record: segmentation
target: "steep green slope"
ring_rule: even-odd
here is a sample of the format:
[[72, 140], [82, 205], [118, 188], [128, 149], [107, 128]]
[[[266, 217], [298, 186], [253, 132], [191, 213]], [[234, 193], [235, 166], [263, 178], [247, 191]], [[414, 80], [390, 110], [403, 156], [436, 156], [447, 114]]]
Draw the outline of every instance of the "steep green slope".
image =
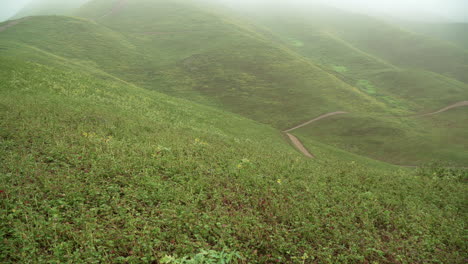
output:
[[[346, 16], [340, 15], [341, 21], [335, 21], [336, 25], [334, 29], [334, 33], [364, 51], [384, 59], [395, 65], [407, 68], [416, 68], [434, 72], [468, 83], [468, 77], [465, 75], [468, 70], [468, 51], [457, 47], [448, 43], [409, 32], [371, 18]], [[323, 17], [324, 19], [334, 17], [329, 15]], [[325, 23], [333, 23], [333, 22], [325, 20]]]
[[[339, 116], [301, 129], [297, 134], [325, 142], [359, 154], [399, 164], [419, 164], [432, 160], [451, 161], [461, 166], [466, 166], [468, 140], [457, 137], [458, 133], [468, 133], [465, 126], [439, 126], [440, 120], [422, 121], [416, 118], [399, 118], [407, 116], [435, 111], [451, 104], [468, 99], [468, 84], [449, 77], [453, 74], [444, 75], [424, 70], [431, 68], [429, 63], [425, 67], [416, 65], [421, 61], [416, 54], [408, 55], [407, 60], [415, 60], [413, 65], [392, 59], [379, 51], [371, 50], [363, 44], [367, 41], [372, 42], [392, 38], [400, 44], [386, 44], [404, 54], [415, 47], [423, 51], [416, 43], [424, 43], [431, 46], [439, 42], [409, 33], [366, 17], [330, 10], [321, 14], [301, 16], [296, 13], [283, 12], [272, 15], [270, 9], [265, 13], [248, 14], [247, 16], [270, 29], [277, 35], [272, 38], [281, 42], [303, 56], [322, 65], [323, 69], [333, 74], [345, 82], [358, 88], [364, 93], [386, 106], [387, 111], [384, 115], [370, 112], [355, 112], [350, 116]], [[440, 55], [443, 60], [438, 65], [449, 63], [454, 69], [460, 60], [451, 60], [444, 52], [456, 51], [453, 46], [447, 44], [428, 53]], [[364, 37], [361, 26], [368, 29], [372, 25], [376, 31], [376, 25], [389, 34], [384, 38], [375, 34]], [[465, 123], [466, 109], [459, 109], [450, 121], [459, 124]], [[411, 39], [410, 35], [414, 37], [414, 45], [409, 48], [403, 46], [399, 39]], [[387, 47], [382, 43], [381, 49]]]
[[[69, 18], [57, 16], [43, 16], [39, 17], [31, 17], [23, 20], [12, 28], [1, 32], [2, 38], [0, 41], [6, 47], [15, 49], [14, 45], [20, 45], [37, 48], [43, 51], [66, 59], [90, 68], [101, 69], [110, 73], [119, 73], [124, 77], [128, 75], [134, 76], [137, 71], [133, 66], [147, 63], [144, 55], [139, 53], [136, 47], [121, 34], [91, 21], [78, 18]], [[9, 52], [12, 56], [15, 53]]]
[[317, 34], [329, 34], [334, 38], [346, 43], [347, 45], [399, 67], [408, 68], [415, 68], [438, 73], [464, 82], [468, 82], [466, 74], [468, 70], [468, 51], [446, 42], [413, 33], [391, 25], [374, 18], [320, 6], [310, 6], [301, 12], [296, 9], [290, 10], [283, 8], [275, 14], [275, 8], [271, 7], [262, 12], [258, 9], [249, 15], [255, 20], [260, 22], [275, 31], [288, 35], [300, 43]]
[[[374, 100], [354, 87], [350, 86], [294, 53], [263, 38], [256, 33], [214, 15], [210, 15], [186, 5], [181, 8], [176, 8], [176, 3], [164, 1], [150, 2], [150, 7], [133, 0], [124, 10], [96, 21], [111, 28], [114, 20], [129, 23], [126, 28], [118, 24], [113, 25], [118, 32], [89, 21], [63, 17], [41, 18], [33, 18], [15, 26], [15, 31], [4, 31], [2, 40], [27, 44], [54, 54], [83, 62], [143, 87], [186, 98], [225, 109], [280, 128], [285, 128], [314, 116], [339, 108], [347, 110], [357, 109], [361, 111], [382, 111], [381, 106]], [[173, 7], [177, 12], [160, 12], [167, 15], [157, 16], [157, 20], [147, 25], [147, 16], [142, 15], [140, 20], [130, 15], [145, 10], [158, 10], [166, 5]], [[64, 30], [77, 33], [70, 38], [63, 37]], [[129, 28], [134, 28], [140, 32], [125, 32]], [[207, 17], [207, 19], [196, 22], [197, 17]], [[186, 24], [198, 29], [184, 29]], [[98, 43], [96, 47], [91, 46], [93, 42]], [[125, 17], [132, 18], [126, 22]], [[51, 23], [57, 25], [51, 28]], [[185, 23], [184, 19], [192, 22]]]
[[[431, 171], [416, 175], [408, 171], [373, 169], [355, 162], [315, 161], [304, 158], [289, 147], [275, 129], [238, 116], [136, 87], [117, 79], [104, 79], [76, 70], [64, 70], [0, 57], [0, 250], [0, 261], [4, 263], [47, 262], [128, 263], [157, 262], [167, 255], [179, 258], [212, 249], [207, 257], [212, 260], [234, 256], [233, 263], [291, 263], [313, 261], [324, 263], [351, 262], [439, 262], [462, 263], [466, 257], [466, 244], [463, 239], [464, 200], [465, 184], [459, 171]], [[234, 257], [235, 251], [243, 258]]]
[[297, 24], [280, 23], [289, 30], [278, 30], [279, 39], [292, 49], [306, 57], [318, 62], [326, 69], [348, 84], [355, 86], [376, 99], [391, 108], [399, 108], [409, 111], [422, 112], [439, 107], [443, 107], [452, 103], [468, 98], [468, 85], [464, 83], [439, 74], [418, 69], [409, 69], [399, 68], [377, 57], [371, 55], [353, 46], [347, 42], [328, 32], [303, 29]]
[[[358, 49], [347, 42], [328, 32], [307, 31], [307, 33], [293, 30], [298, 25], [290, 25], [290, 29], [285, 33], [281, 32], [282, 40], [299, 53], [322, 64], [343, 81], [355, 86], [391, 108], [400, 108], [410, 111], [422, 112], [447, 105], [468, 98], [468, 84], [456, 80], [440, 74], [419, 69], [407, 69], [397, 67], [377, 57], [372, 56]], [[295, 42], [302, 43], [299, 45]]]
[[[6, 56], [13, 56], [17, 53], [27, 54], [30, 60], [46, 63], [40, 56], [55, 55], [60, 62], [72, 61], [64, 67], [85, 68], [90, 72], [111, 74], [139, 86], [230, 111], [282, 129], [289, 128], [325, 113], [339, 110], [355, 113], [366, 123], [370, 119], [377, 119], [390, 131], [401, 131], [401, 133], [387, 134], [391, 140], [382, 140], [378, 150], [367, 151], [371, 137], [365, 139], [357, 152], [376, 158], [374, 152], [390, 153], [386, 160], [393, 161], [393, 150], [398, 147], [401, 153], [407, 154], [407, 162], [415, 159], [406, 149], [412, 147], [407, 144], [393, 145], [402, 133], [414, 135], [431, 150], [440, 145], [428, 140], [436, 135], [421, 135], [417, 130], [433, 131], [431, 125], [425, 124], [423, 128], [414, 120], [387, 122], [386, 117], [411, 115], [464, 99], [468, 92], [466, 84], [426, 71], [401, 69], [348, 43], [336, 34], [325, 31], [302, 30], [298, 25], [285, 23], [283, 27], [292, 29], [289, 36], [274, 28], [279, 38], [265, 30], [188, 1], [145, 0], [131, 1], [96, 0], [85, 5], [78, 14], [94, 20], [63, 17], [36, 17], [23, 21], [12, 30], [3, 31], [0, 43], [4, 48]], [[430, 154], [432, 159], [458, 162], [465, 154], [443, 155], [437, 152]], [[425, 89], [432, 92], [421, 98], [420, 91]], [[312, 132], [309, 137], [322, 140]], [[452, 131], [448, 129], [444, 133], [451, 135]], [[435, 95], [439, 100], [433, 101]]]

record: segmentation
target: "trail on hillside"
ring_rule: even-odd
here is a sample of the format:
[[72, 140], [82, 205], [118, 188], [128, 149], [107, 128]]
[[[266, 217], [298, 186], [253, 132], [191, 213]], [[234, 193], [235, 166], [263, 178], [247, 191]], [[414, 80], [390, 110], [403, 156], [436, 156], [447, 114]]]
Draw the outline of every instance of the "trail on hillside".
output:
[[286, 132], [286, 134], [297, 149], [307, 157], [311, 158], [315, 158], [315, 156], [307, 150], [300, 140], [298, 138], [291, 134]]
[[98, 18], [99, 19], [112, 15], [122, 10], [128, 2], [128, 0], [119, 0], [112, 8], [109, 12]]
[[305, 126], [317, 121], [330, 117], [335, 115], [346, 114], [349, 112], [338, 111], [336, 112], [334, 112], [322, 115], [316, 118], [299, 125], [284, 131], [282, 132], [290, 132], [297, 129]]
[[468, 101], [462, 101], [448, 106], [437, 111], [429, 113], [417, 115], [411, 116], [414, 117], [421, 117], [433, 115], [445, 112], [451, 109], [456, 108], [468, 106]]
[[21, 18], [23, 19], [19, 19], [17, 20], [11, 21], [5, 25], [1, 27], [0, 28], [0, 32], [2, 32], [9, 28], [14, 26], [22, 22], [28, 18]]
[[[283, 131], [289, 138], [295, 147], [302, 153], [307, 157], [311, 158], [315, 158], [315, 156], [307, 150], [307, 149], [298, 138], [293, 135], [288, 132], [290, 132], [297, 129], [318, 121], [324, 119], [337, 115], [348, 114], [348, 112], [341, 111], [337, 111], [322, 115], [316, 118], [294, 127]], [[437, 111], [424, 114], [414, 115], [409, 117], [421, 117], [434, 115], [442, 113], [455, 108], [463, 107], [468, 106], [468, 101], [461, 101], [448, 106]], [[404, 167], [417, 167], [415, 166], [401, 166]]]
[[307, 150], [307, 149], [298, 138], [287, 132], [290, 132], [297, 129], [305, 126], [323, 119], [342, 114], [347, 114], [347, 112], [342, 111], [338, 111], [336, 112], [328, 113], [320, 116], [304, 123], [284, 131], [283, 131], [289, 138], [295, 147], [302, 153], [307, 157], [311, 158], [315, 158], [315, 156]]

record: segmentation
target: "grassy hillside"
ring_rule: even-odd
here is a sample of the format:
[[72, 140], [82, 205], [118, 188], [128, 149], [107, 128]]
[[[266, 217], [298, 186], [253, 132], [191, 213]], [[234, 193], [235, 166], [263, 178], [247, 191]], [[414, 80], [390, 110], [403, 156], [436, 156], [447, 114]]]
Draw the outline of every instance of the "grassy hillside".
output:
[[430, 162], [444, 161], [449, 166], [467, 166], [468, 151], [466, 149], [467, 113], [466, 109], [460, 108], [436, 115], [423, 117], [402, 117], [376, 116], [365, 114], [351, 114], [330, 118], [302, 128], [294, 132], [305, 137], [312, 137], [332, 146], [362, 155], [370, 156], [379, 160], [384, 160], [394, 164], [407, 165], [420, 165]]
[[[301, 12], [296, 9], [292, 10], [285, 8], [275, 11], [274, 6], [263, 11], [258, 10], [250, 14], [253, 18], [273, 30], [293, 39], [298, 47], [305, 46], [300, 44], [319, 34], [328, 34], [332, 39], [342, 41], [348, 46], [354, 47], [351, 51], [350, 57], [355, 53], [356, 49], [370, 56], [402, 68], [415, 68], [442, 74], [466, 83], [468, 80], [465, 74], [468, 70], [468, 51], [455, 45], [419, 34], [413, 33], [371, 17], [349, 13], [335, 9], [318, 6], [310, 6]], [[327, 53], [333, 52], [327, 49]]]
[[[434, 111], [468, 98], [468, 85], [456, 79], [455, 75], [445, 72], [437, 73], [428, 69], [436, 70], [431, 65], [442, 65], [448, 71], [461, 65], [466, 65], [466, 60], [451, 60], [445, 52], [461, 52], [457, 56], [464, 58], [463, 52], [452, 45], [401, 30], [368, 17], [348, 14], [340, 11], [330, 9], [321, 14], [302, 16], [297, 14], [297, 9], [292, 13], [284, 12], [272, 14], [270, 9], [265, 12], [247, 13], [248, 17], [270, 29], [275, 33], [273, 40], [279, 41], [292, 50], [318, 64], [322, 68], [348, 84], [354, 86], [386, 107], [385, 114], [370, 111], [356, 112], [348, 116], [339, 116], [301, 129], [298, 133], [304, 137], [314, 138], [359, 154], [399, 164], [419, 164], [433, 160], [451, 161], [461, 166], [466, 165], [468, 154], [465, 149], [468, 142], [456, 136], [467, 129], [462, 126], [440, 126], [440, 120], [423, 121], [416, 118], [399, 118]], [[465, 123], [466, 109], [460, 109], [451, 116], [451, 121], [460, 124]], [[425, 66], [416, 64], [422, 61], [417, 56], [423, 56], [422, 51], [427, 51], [427, 57], [441, 55], [441, 61], [425, 62]], [[393, 49], [405, 55], [406, 59], [415, 61], [410, 63], [400, 61], [389, 55]], [[389, 38], [398, 44], [389, 42], [381, 44], [373, 50], [369, 47], [375, 41], [383, 41]], [[363, 37], [363, 29], [378, 31], [380, 27], [381, 32]], [[430, 51], [420, 46], [424, 44], [435, 49]], [[411, 55], [406, 54], [414, 48], [419, 50]], [[404, 46], [402, 39], [412, 42]], [[382, 51], [389, 46], [388, 55]], [[378, 35], [387, 32], [385, 38]]]
[[[159, 262], [164, 258], [170, 264], [183, 257], [214, 260], [233, 258], [232, 263], [279, 263], [428, 262], [464, 263], [466, 244], [463, 239], [464, 195], [466, 188], [463, 173], [451, 170], [411, 171], [369, 167], [360, 161], [316, 160], [306, 159], [292, 149], [275, 129], [238, 116], [136, 87], [118, 79], [86, 73], [71, 62], [73, 70], [60, 69], [1, 56], [0, 63], [0, 238], [0, 259], [1, 263], [50, 262], [124, 263]], [[325, 146], [319, 152], [334, 153], [332, 148]], [[41, 59], [55, 61], [57, 57], [44, 55]]]
[[[180, 10], [181, 14], [161, 16], [141, 32], [133, 33], [123, 31], [117, 32], [91, 21], [64, 17], [32, 18], [16, 26], [14, 31], [6, 31], [2, 33], [5, 41], [24, 44], [100, 69], [143, 87], [219, 107], [280, 128], [285, 128], [314, 116], [339, 108], [347, 110], [352, 109], [382, 111], [381, 106], [375, 100], [323, 70], [289, 50], [268, 41], [257, 34], [213, 15], [210, 20], [189, 24], [199, 26], [200, 30], [177, 32], [186, 25], [178, 19], [194, 19], [198, 16], [206, 16], [203, 12], [199, 14], [189, 7]], [[71, 38], [64, 37], [64, 31], [78, 32]], [[146, 25], [145, 20], [131, 19], [132, 23]], [[148, 30], [158, 30], [164, 33], [144, 34]], [[153, 9], [158, 10], [159, 5], [153, 3]], [[117, 14], [111, 18], [117, 20], [121, 18]], [[125, 11], [132, 12], [131, 4]], [[137, 11], [141, 11], [141, 7], [136, 4]], [[175, 4], [160, 1], [171, 6]], [[98, 43], [95, 48], [92, 43]]]
[[[355, 47], [332, 33], [319, 30], [302, 30], [298, 24], [288, 24], [288, 30], [278, 31], [279, 39], [298, 53], [322, 65], [326, 69], [348, 84], [356, 87], [391, 108], [409, 111], [422, 112], [432, 109], [441, 108], [455, 102], [468, 98], [468, 85], [464, 83], [440, 74], [419, 69], [407, 69], [398, 67], [380, 58], [371, 55]], [[282, 23], [284, 28], [286, 23]]]
[[[369, 150], [369, 138], [365, 138], [357, 153], [394, 162], [393, 151], [398, 147], [403, 158], [411, 162], [416, 158], [406, 150], [412, 147], [407, 144], [393, 145], [401, 133], [414, 135], [426, 148], [435, 149], [441, 144], [428, 140], [438, 135], [423, 135], [417, 131], [421, 125], [413, 120], [388, 122], [384, 117], [409, 115], [434, 109], [465, 99], [468, 95], [467, 84], [427, 71], [402, 69], [349, 43], [331, 31], [318, 30], [316, 24], [309, 24], [310, 28], [298, 26], [301, 20], [291, 20], [290, 24], [284, 23], [281, 28], [270, 26], [274, 33], [241, 20], [187, 1], [121, 1], [99, 0], [88, 3], [76, 14], [93, 20], [64, 17], [32, 17], [15, 26], [15, 30], [3, 31], [0, 43], [5, 49], [5, 56], [27, 55], [30, 60], [55, 65], [59, 60], [66, 68], [81, 69], [100, 74], [107, 73], [142, 87], [223, 109], [283, 129], [288, 128], [325, 113], [339, 110], [355, 113], [362, 119], [361, 124], [377, 118], [379, 123], [390, 131], [401, 131], [395, 134], [388, 134], [389, 140], [382, 140], [378, 148]], [[433, 152], [420, 163], [435, 159], [459, 162], [465, 154]], [[40, 57], [54, 55], [57, 60], [47, 61]], [[433, 131], [431, 125], [425, 123], [424, 131]], [[385, 157], [373, 155], [377, 152], [390, 153]], [[309, 137], [320, 140], [316, 133], [309, 133]], [[444, 132], [450, 137], [452, 130], [448, 129]], [[371, 126], [364, 129], [374, 131]], [[422, 93], [425, 89], [432, 92]], [[343, 126], [343, 131], [350, 128]]]

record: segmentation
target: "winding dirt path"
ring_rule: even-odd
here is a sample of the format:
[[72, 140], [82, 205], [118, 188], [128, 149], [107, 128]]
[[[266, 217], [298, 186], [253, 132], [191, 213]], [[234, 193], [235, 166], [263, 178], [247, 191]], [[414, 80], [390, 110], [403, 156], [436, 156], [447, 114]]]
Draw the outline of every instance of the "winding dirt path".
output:
[[[322, 115], [316, 118], [294, 127], [283, 131], [288, 137], [292, 143], [301, 153], [307, 157], [312, 158], [316, 157], [310, 152], [307, 149], [298, 138], [288, 132], [292, 132], [292, 131], [318, 121], [324, 119], [337, 115], [348, 114], [348, 112], [340, 111], [336, 111], [338, 112], [334, 112]], [[412, 117], [422, 117], [434, 115], [442, 113], [455, 108], [463, 107], [468, 106], [468, 101], [462, 101], [453, 104], [434, 112], [424, 114], [409, 116]], [[403, 166], [406, 167], [414, 167], [412, 166]], [[416, 167], [418, 166], [413, 166]]]
[[451, 109], [456, 108], [467, 106], [468, 106], [468, 101], [462, 101], [448, 106], [437, 111], [430, 113], [423, 114], [412, 116], [415, 117], [421, 117], [433, 115], [445, 112]]
[[6, 25], [0, 27], [0, 32], [2, 32], [9, 28], [14, 26], [22, 22], [28, 18], [20, 18], [22, 19], [18, 19], [13, 21], [8, 22]]
[[337, 111], [337, 112], [328, 113], [320, 116], [316, 118], [299, 125], [284, 131], [283, 131], [289, 138], [295, 147], [303, 154], [307, 157], [311, 158], [315, 158], [315, 156], [310, 152], [307, 149], [298, 138], [293, 135], [288, 132], [290, 132], [299, 128], [306, 126], [310, 124], [329, 117], [342, 114], [347, 114], [348, 112], [341, 111]]
[[306, 122], [297, 126], [284, 131], [282, 132], [290, 132], [299, 128], [303, 127], [320, 120], [336, 115], [345, 114], [349, 113], [348, 112], [338, 111], [336, 112], [334, 112], [322, 115], [316, 118]]
[[290, 133], [286, 133], [286, 134], [297, 149], [307, 157], [311, 158], [315, 158], [315, 156], [307, 150], [300, 140], [298, 138], [291, 134]]

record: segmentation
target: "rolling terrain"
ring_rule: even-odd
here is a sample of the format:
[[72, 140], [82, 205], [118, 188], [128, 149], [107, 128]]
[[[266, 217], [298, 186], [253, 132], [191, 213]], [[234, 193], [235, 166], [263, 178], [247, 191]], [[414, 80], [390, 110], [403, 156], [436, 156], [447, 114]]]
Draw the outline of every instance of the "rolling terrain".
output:
[[[467, 65], [460, 50], [393, 27], [371, 22], [370, 18], [345, 15], [335, 22], [325, 15], [308, 21], [298, 16], [292, 20], [287, 12], [276, 22], [271, 19], [194, 1], [169, 0], [91, 0], [76, 10], [65, 8], [54, 12], [75, 15], [33, 16], [0, 23], [0, 242], [0, 263], [269, 263], [463, 263], [467, 258], [467, 244], [464, 238], [467, 170], [459, 168], [467, 166], [468, 92], [465, 76], [458, 71]], [[384, 50], [377, 42], [392, 38], [394, 48], [424, 43], [428, 49], [405, 50], [407, 58], [394, 58], [395, 50]], [[443, 60], [439, 66], [418, 61], [426, 51]], [[362, 30], [373, 30], [381, 36], [364, 44]], [[425, 165], [416, 168], [389, 165]], [[30, 14], [42, 15], [40, 8]]]
[[[355, 112], [354, 118], [334, 118], [341, 121], [336, 123], [334, 129], [326, 126], [317, 134], [312, 126], [301, 130], [303, 136], [323, 140], [329, 144], [335, 144], [349, 151], [398, 164], [414, 163], [421, 164], [430, 160], [449, 160], [465, 167], [468, 153], [463, 148], [468, 143], [455, 135], [464, 129], [463, 124], [466, 110], [458, 111], [454, 121], [456, 125], [443, 128], [437, 120], [408, 119], [404, 116], [412, 116], [437, 110], [468, 98], [468, 85], [463, 82], [466, 70], [461, 71], [457, 75], [458, 69], [466, 69], [467, 63], [466, 51], [447, 43], [403, 30], [370, 17], [349, 14], [330, 8], [311, 17], [283, 10], [279, 13], [272, 15], [270, 10], [264, 13], [258, 11], [242, 15], [255, 21], [276, 33], [276, 40], [280, 41], [296, 52], [308, 58], [343, 81], [355, 87], [385, 106], [385, 112]], [[400, 55], [406, 59], [425, 63], [420, 65], [398, 59]], [[439, 135], [444, 134], [448, 139], [453, 137], [458, 139], [445, 141]], [[418, 149], [425, 149], [430, 152], [420, 156]], [[456, 54], [457, 59], [451, 59], [447, 53]], [[349, 111], [349, 109], [336, 108], [331, 111]], [[370, 32], [367, 37], [363, 37], [364, 31]], [[449, 154], [453, 146], [457, 151]], [[386, 39], [392, 39], [386, 43], [381, 42]], [[443, 70], [436, 69], [442, 65]], [[410, 142], [418, 142], [416, 146]], [[383, 31], [387, 37], [382, 37]], [[438, 153], [431, 158], [432, 153]], [[412, 53], [413, 48], [418, 50]], [[301, 124], [307, 120], [295, 124]]]
[[[412, 120], [387, 122], [381, 118], [391, 116], [406, 116], [426, 112], [468, 98], [468, 88], [467, 84], [433, 72], [401, 68], [356, 47], [335, 34], [301, 35], [292, 29], [287, 37], [276, 26], [258, 27], [235, 16], [227, 16], [222, 12], [204, 8], [194, 2], [180, 1], [119, 1], [102, 0], [88, 2], [76, 14], [89, 19], [62, 17], [38, 17], [17, 26], [15, 31], [5, 32], [5, 40], [16, 46], [20, 43], [73, 61], [91, 71], [103, 71], [142, 87], [230, 111], [283, 130], [305, 122], [312, 117], [339, 110], [356, 113], [367, 113], [362, 119], [376, 119], [391, 131], [400, 131], [395, 134], [382, 135], [396, 137], [408, 133], [428, 149], [434, 149], [440, 147], [430, 139], [437, 135], [431, 135], [432, 125]], [[385, 152], [387, 147], [401, 149], [399, 155], [421, 164], [435, 159], [452, 162], [461, 165], [468, 155], [465, 151], [456, 158], [445, 152], [433, 152], [430, 157], [404, 156], [409, 145], [400, 144], [395, 146], [386, 143], [395, 142], [399, 139], [380, 140], [379, 149], [388, 156], [376, 155], [372, 149], [373, 142], [364, 136], [361, 142], [352, 142], [353, 147], [345, 147], [349, 151], [391, 162], [395, 161], [393, 151]], [[63, 31], [79, 32], [71, 37], [63, 38]], [[426, 136], [414, 129], [423, 125]], [[348, 123], [343, 123], [342, 131], [349, 129]], [[283, 28], [294, 29], [291, 25], [284, 23]]]
[[322, 158], [315, 160], [305, 159], [285, 142], [277, 130], [239, 116], [137, 87], [118, 79], [54, 67], [2, 57], [0, 65], [0, 113], [1, 119], [0, 164], [0, 235], [2, 239], [0, 259], [3, 263], [32, 262], [84, 262], [123, 263], [156, 262], [203, 256], [212, 260], [231, 258], [234, 263], [266, 263], [274, 261], [296, 263], [298, 259], [329, 263], [365, 261], [392, 262], [444, 261], [459, 263], [463, 262], [462, 213], [464, 186], [461, 181], [462, 171], [449, 170], [417, 171], [397, 169], [339, 151], [318, 142], [313, 143], [315, 152]]

